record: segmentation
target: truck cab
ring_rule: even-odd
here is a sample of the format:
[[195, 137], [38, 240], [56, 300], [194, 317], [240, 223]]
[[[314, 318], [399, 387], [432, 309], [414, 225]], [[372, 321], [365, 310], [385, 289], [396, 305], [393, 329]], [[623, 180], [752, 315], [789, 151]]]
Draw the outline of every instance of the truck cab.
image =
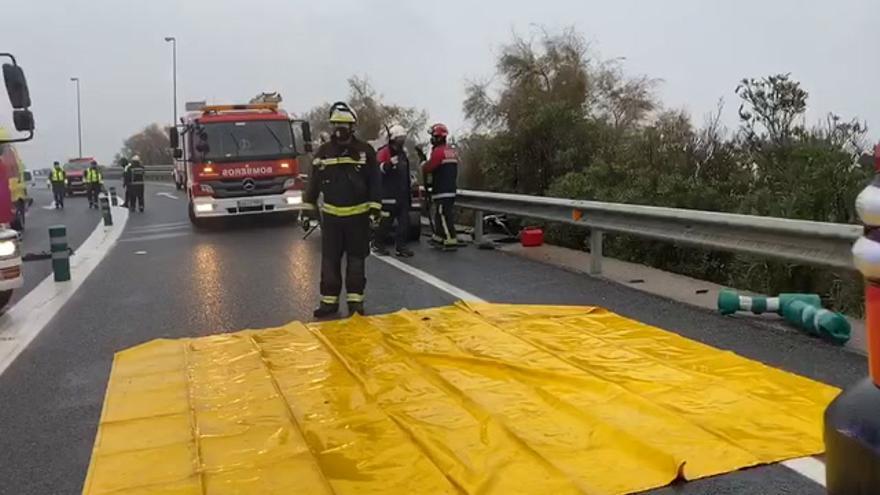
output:
[[309, 126], [306, 122], [292, 120], [276, 103], [250, 103], [252, 104], [205, 106], [184, 116], [181, 131], [176, 127], [170, 129], [170, 140], [176, 159], [185, 164], [189, 216], [192, 223], [198, 227], [207, 219], [219, 217], [279, 213], [296, 213], [305, 208], [301, 196], [306, 183], [300, 173], [298, 157], [311, 150]]

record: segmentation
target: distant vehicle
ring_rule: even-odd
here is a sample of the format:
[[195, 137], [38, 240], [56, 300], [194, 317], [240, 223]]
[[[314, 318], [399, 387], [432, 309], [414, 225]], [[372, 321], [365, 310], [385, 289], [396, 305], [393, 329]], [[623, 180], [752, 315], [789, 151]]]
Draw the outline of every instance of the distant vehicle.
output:
[[84, 176], [85, 170], [89, 168], [90, 164], [95, 159], [92, 157], [83, 157], [79, 158], [73, 158], [68, 160], [64, 167], [67, 182], [65, 191], [67, 196], [72, 196], [79, 193], [85, 194], [87, 190], [84, 180]]
[[23, 167], [16, 151], [11, 143], [28, 141], [34, 137], [34, 118], [29, 109], [31, 102], [24, 72], [11, 54], [0, 53], [0, 57], [9, 59], [12, 63], [4, 63], [2, 67], [3, 76], [9, 100], [13, 109], [12, 116], [16, 131], [28, 133], [25, 137], [14, 137], [4, 131], [0, 131], [0, 176], [7, 179], [0, 181], [0, 308], [5, 308], [11, 299], [14, 289], [21, 287], [23, 282], [22, 262], [18, 232], [7, 227], [13, 226], [24, 227], [25, 210], [28, 202], [26, 191], [23, 181]]
[[177, 127], [170, 128], [169, 135], [175, 158], [182, 164], [185, 174], [189, 219], [195, 226], [203, 225], [207, 219], [228, 216], [280, 213], [296, 213], [304, 208], [301, 197], [305, 182], [299, 171], [298, 156], [311, 151], [310, 129], [307, 122], [294, 120], [275, 101], [236, 105], [201, 106], [184, 117], [180, 132]]

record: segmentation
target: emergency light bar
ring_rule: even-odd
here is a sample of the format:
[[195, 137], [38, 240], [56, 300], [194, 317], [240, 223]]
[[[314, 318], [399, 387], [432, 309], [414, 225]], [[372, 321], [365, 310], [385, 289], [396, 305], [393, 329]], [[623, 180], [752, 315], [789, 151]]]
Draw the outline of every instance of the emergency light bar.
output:
[[278, 103], [257, 103], [253, 104], [220, 105], [207, 105], [201, 109], [204, 113], [241, 110], [266, 110], [277, 111], [278, 107]]

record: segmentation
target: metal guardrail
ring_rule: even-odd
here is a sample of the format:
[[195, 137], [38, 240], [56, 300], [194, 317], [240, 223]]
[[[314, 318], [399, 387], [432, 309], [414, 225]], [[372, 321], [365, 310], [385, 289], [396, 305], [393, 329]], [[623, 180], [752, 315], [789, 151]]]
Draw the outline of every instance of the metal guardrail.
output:
[[602, 242], [604, 232], [625, 234], [718, 250], [749, 254], [839, 269], [854, 269], [851, 252], [853, 243], [863, 233], [860, 225], [839, 224], [684, 209], [589, 201], [465, 190], [459, 190], [456, 202], [458, 206], [476, 211], [475, 226], [475, 242], [482, 242], [483, 232], [482, 225], [483, 213], [491, 212], [568, 224], [590, 229], [591, 266], [590, 273], [601, 274]]

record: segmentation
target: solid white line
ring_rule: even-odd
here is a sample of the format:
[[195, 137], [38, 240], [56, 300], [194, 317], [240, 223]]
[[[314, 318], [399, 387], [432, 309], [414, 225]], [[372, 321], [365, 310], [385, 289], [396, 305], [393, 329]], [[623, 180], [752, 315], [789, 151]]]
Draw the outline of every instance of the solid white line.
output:
[[430, 274], [389, 256], [373, 256], [378, 259], [427, 283], [453, 296], [465, 301], [486, 302], [485, 300], [464, 290], [450, 284]]
[[803, 457], [781, 462], [781, 464], [824, 487], [826, 484], [826, 468], [824, 463], [813, 457]]
[[122, 233], [128, 218], [128, 209], [116, 208], [114, 212], [114, 226], [105, 228], [101, 222], [70, 259], [71, 281], [56, 283], [52, 275], [47, 276], [42, 282], [0, 317], [0, 376], [63, 307], [107, 253]]
[[[376, 258], [429, 284], [462, 300], [480, 302], [487, 302], [477, 296], [444, 281], [430, 274], [389, 256], [373, 256]], [[824, 487], [826, 483], [825, 478], [825, 464], [814, 457], [804, 457], [781, 462], [781, 464], [790, 469]]]

